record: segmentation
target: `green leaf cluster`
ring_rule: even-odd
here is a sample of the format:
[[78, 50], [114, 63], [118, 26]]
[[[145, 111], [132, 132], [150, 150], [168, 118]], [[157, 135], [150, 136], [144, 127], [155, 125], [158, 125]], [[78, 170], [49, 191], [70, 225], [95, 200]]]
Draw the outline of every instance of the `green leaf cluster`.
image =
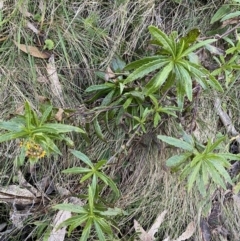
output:
[[55, 210], [56, 209], [64, 210], [72, 212], [77, 214], [76, 215], [68, 219], [61, 224], [58, 228], [65, 226], [69, 226], [69, 236], [76, 227], [81, 226], [85, 223], [81, 236], [80, 241], [88, 240], [90, 233], [92, 228], [94, 228], [100, 241], [106, 241], [105, 235], [112, 236], [112, 221], [109, 217], [117, 215], [122, 214], [121, 209], [115, 208], [107, 208], [101, 200], [99, 193], [99, 181], [101, 181], [105, 184], [111, 187], [118, 198], [119, 194], [119, 191], [116, 185], [107, 175], [103, 173], [102, 169], [106, 162], [105, 160], [100, 160], [94, 165], [86, 155], [79, 151], [73, 150], [72, 154], [84, 162], [88, 167], [75, 167], [64, 170], [63, 173], [72, 174], [81, 174], [83, 175], [80, 180], [81, 183], [91, 178], [92, 179], [91, 183], [88, 187], [87, 204], [82, 207], [71, 204], [59, 204], [54, 206]]
[[240, 160], [240, 155], [237, 155], [229, 153], [225, 153], [217, 152], [219, 146], [225, 139], [225, 137], [220, 137], [213, 143], [210, 139], [206, 145], [202, 145], [193, 140], [191, 136], [185, 134], [184, 138], [183, 140], [171, 137], [160, 135], [158, 137], [161, 141], [165, 142], [170, 145], [183, 149], [185, 152], [171, 157], [166, 161], [166, 165], [174, 170], [180, 170], [181, 174], [181, 179], [187, 179], [188, 191], [190, 191], [193, 187], [193, 185], [196, 185], [201, 194], [204, 196], [206, 195], [207, 184], [209, 186], [210, 180], [217, 185], [221, 186], [222, 188], [226, 189], [226, 183], [233, 184], [230, 176], [227, 170], [231, 165], [228, 160]]
[[186, 96], [191, 102], [192, 98], [192, 80], [195, 79], [204, 89], [210, 86], [219, 91], [223, 91], [222, 87], [215, 78], [215, 77], [211, 75], [209, 71], [199, 64], [190, 61], [190, 55], [196, 50], [215, 41], [214, 39], [211, 39], [196, 43], [195, 42], [199, 34], [199, 30], [194, 29], [185, 36], [178, 40], [175, 31], [169, 36], [159, 29], [153, 26], [149, 26], [149, 31], [153, 38], [152, 43], [156, 45], [159, 49], [156, 55], [138, 60], [127, 65], [124, 69], [129, 71], [134, 70], [125, 80], [123, 83], [126, 84], [131, 83], [139, 79], [142, 79], [151, 73], [154, 72], [153, 76], [143, 89], [143, 93], [148, 96], [161, 90], [161, 88], [166, 91], [173, 87], [176, 87], [176, 94], [178, 105], [181, 109], [183, 107], [184, 97]]
[[80, 133], [86, 133], [81, 128], [70, 125], [58, 123], [52, 123], [51, 117], [52, 115], [53, 106], [49, 105], [45, 108], [40, 116], [33, 110], [27, 101], [25, 104], [25, 111], [24, 115], [19, 115], [13, 118], [9, 121], [0, 121], [0, 129], [5, 131], [0, 135], [0, 143], [16, 139], [20, 139], [24, 140], [24, 143], [28, 142], [32, 142], [40, 145], [48, 154], [55, 153], [61, 155], [59, 148], [55, 145], [54, 141], [58, 140], [63, 141], [72, 146], [73, 142], [67, 137], [65, 133], [74, 131]]

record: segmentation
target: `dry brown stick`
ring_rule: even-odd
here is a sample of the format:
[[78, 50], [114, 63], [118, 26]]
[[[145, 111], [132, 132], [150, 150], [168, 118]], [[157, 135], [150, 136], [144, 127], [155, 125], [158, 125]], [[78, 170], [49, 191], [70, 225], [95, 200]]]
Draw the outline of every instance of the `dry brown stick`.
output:
[[217, 96], [214, 103], [214, 106], [221, 120], [227, 131], [227, 133], [236, 138], [233, 138], [236, 140], [239, 145], [240, 143], [240, 134], [235, 128], [231, 120], [231, 119], [226, 112], [223, 111], [221, 107], [221, 101]]

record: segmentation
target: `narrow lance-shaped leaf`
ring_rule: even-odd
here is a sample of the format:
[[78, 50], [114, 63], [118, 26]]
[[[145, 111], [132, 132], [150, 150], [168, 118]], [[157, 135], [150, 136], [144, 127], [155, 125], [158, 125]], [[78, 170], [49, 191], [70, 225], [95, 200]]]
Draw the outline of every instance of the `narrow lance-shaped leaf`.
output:
[[29, 129], [31, 124], [31, 116], [32, 118], [31, 113], [32, 111], [29, 103], [26, 101], [25, 104], [25, 114], [24, 114], [26, 122], [26, 128]]
[[103, 232], [101, 227], [96, 220], [94, 220], [94, 224], [98, 237], [100, 241], [105, 241], [106, 240]]
[[[98, 85], [92, 85], [85, 90], [85, 92], [92, 92], [102, 90], [111, 89], [111, 86], [109, 86], [105, 84], [102, 84]], [[114, 84], [112, 84], [112, 87], [114, 87]]]
[[24, 127], [24, 125], [22, 123], [14, 122], [14, 120], [12, 121], [0, 121], [0, 129], [11, 131], [17, 131], [15, 132], [21, 131]]
[[49, 116], [51, 113], [53, 108], [51, 104], [50, 106], [48, 106], [42, 115], [40, 122], [40, 126], [41, 125], [45, 122], [46, 122], [46, 121], [49, 117]]
[[179, 165], [185, 162], [192, 154], [193, 153], [183, 153], [185, 154], [175, 155], [171, 157], [166, 161], [166, 165], [169, 167], [174, 167]]
[[96, 173], [96, 174], [103, 182], [111, 187], [111, 188], [116, 194], [118, 196], [120, 195], [119, 191], [116, 185], [111, 179], [112, 178], [110, 178], [104, 174], [99, 172]]
[[178, 64], [177, 65], [176, 63], [175, 68], [178, 69], [178, 73], [177, 77], [179, 78], [179, 81], [183, 82], [183, 87], [184, 85], [185, 92], [189, 100], [192, 101], [192, 81], [191, 77], [189, 73], [182, 65]]
[[69, 168], [62, 171], [62, 173], [69, 174], [80, 174], [90, 172], [92, 171], [92, 169], [79, 167], [72, 167], [74, 168]]
[[210, 163], [211, 161], [211, 163], [218, 171], [220, 175], [224, 177], [224, 178], [229, 184], [233, 185], [233, 183], [229, 174], [226, 170], [221, 164], [221, 163], [216, 162], [218, 161], [209, 160]]
[[201, 162], [199, 162], [193, 169], [193, 170], [190, 176], [189, 175], [188, 184], [188, 192], [192, 189], [193, 185], [196, 180], [197, 176], [199, 173], [200, 168], [201, 166]]
[[75, 217], [73, 217], [69, 219], [62, 223], [64, 223], [66, 222], [66, 225], [68, 221], [72, 222], [68, 225], [70, 225], [68, 230], [68, 234], [70, 237], [70, 235], [74, 229], [86, 222], [88, 218], [89, 218], [87, 214], [83, 214], [85, 215], [78, 215]]
[[64, 211], [68, 211], [73, 213], [86, 214], [87, 212], [84, 208], [78, 205], [73, 204], [69, 203], [65, 203], [61, 204], [58, 204], [53, 206], [53, 209], [63, 210]]
[[192, 146], [188, 143], [182, 140], [167, 136], [162, 135], [158, 135], [157, 138], [163, 141], [164, 142], [165, 142], [176, 147], [181, 148], [185, 150], [191, 151], [193, 150], [193, 146]]
[[94, 128], [97, 136], [99, 139], [105, 142], [107, 142], [102, 132], [101, 128], [97, 119], [96, 117], [93, 121]]
[[[211, 152], [216, 148], [218, 147], [220, 143], [224, 141], [226, 138], [224, 135], [223, 137], [222, 137], [217, 140], [212, 144], [208, 145], [210, 144], [208, 144], [205, 151], [203, 152], [207, 153]], [[209, 143], [211, 143], [210, 141]]]
[[206, 162], [205, 162], [208, 167], [208, 169], [207, 169], [209, 174], [212, 178], [212, 179], [215, 183], [219, 185], [224, 189], [226, 189], [226, 186], [219, 174], [215, 167], [214, 166], [210, 161]]
[[136, 69], [150, 62], [154, 62], [152, 61], [163, 59], [161, 60], [166, 60], [166, 57], [161, 56], [159, 55], [155, 55], [157, 56], [146, 57], [142, 59], [135, 61], [125, 66], [124, 70], [131, 70]]
[[208, 44], [212, 43], [216, 41], [216, 39], [207, 39], [209, 40], [205, 40], [193, 45], [188, 48], [181, 54], [181, 58], [183, 58], [183, 57], [188, 55], [190, 53], [206, 45], [207, 44]]
[[173, 56], [175, 56], [174, 48], [174, 44], [172, 43], [170, 38], [163, 32], [161, 30], [154, 26], [149, 26], [148, 28], [151, 35], [157, 40], [162, 43], [164, 49], [165, 49]]
[[81, 235], [80, 241], [87, 241], [89, 237], [90, 233], [93, 223], [93, 218], [89, 218], [85, 226]]
[[147, 94], [148, 95], [154, 93], [155, 91], [161, 87], [168, 77], [170, 73], [173, 69], [174, 65], [172, 61], [165, 66], [151, 81], [150, 79], [149, 83], [145, 86], [145, 90]]
[[70, 152], [72, 153], [72, 154], [84, 162], [84, 163], [93, 168], [93, 164], [89, 158], [83, 153], [79, 151], [75, 150], [74, 150]]
[[155, 71], [155, 70], [159, 69], [168, 63], [169, 61], [164, 60], [166, 61], [159, 59], [161, 60], [156, 60], [152, 62], [148, 63], [144, 65], [143, 65], [130, 74], [124, 82], [124, 84], [130, 83], [131, 82], [135, 80], [143, 77], [144, 76], [145, 76], [151, 72]]
[[24, 131], [20, 131], [22, 132], [18, 132], [14, 133], [14, 132], [7, 133], [0, 135], [0, 143], [7, 141], [12, 140], [19, 138], [23, 138], [28, 136], [28, 133]]

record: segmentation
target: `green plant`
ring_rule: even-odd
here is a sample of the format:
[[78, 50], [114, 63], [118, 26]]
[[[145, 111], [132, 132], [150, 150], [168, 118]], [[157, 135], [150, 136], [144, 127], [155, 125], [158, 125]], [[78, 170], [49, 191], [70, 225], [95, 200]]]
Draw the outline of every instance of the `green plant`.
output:
[[46, 39], [44, 43], [45, 43], [43, 49], [52, 50], [54, 47], [54, 42], [50, 39]]
[[230, 167], [231, 165], [228, 160], [240, 160], [240, 155], [228, 153], [217, 152], [219, 146], [225, 139], [225, 137], [220, 137], [213, 143], [210, 139], [207, 144], [203, 145], [194, 140], [191, 136], [185, 134], [182, 140], [162, 135], [158, 135], [159, 139], [171, 145], [185, 150], [185, 152], [181, 154], [170, 157], [166, 162], [166, 165], [176, 170], [180, 170], [181, 173], [180, 178], [183, 179], [187, 178], [188, 191], [190, 191], [195, 183], [198, 189], [203, 196], [207, 195], [206, 194], [206, 187], [210, 182], [210, 177], [213, 182], [218, 185], [225, 189], [226, 189], [226, 185], [224, 181], [233, 184], [230, 176], [226, 169]]
[[112, 230], [111, 226], [113, 226], [112, 221], [109, 217], [121, 214], [123, 212], [117, 208], [109, 208], [105, 205], [106, 201], [106, 198], [101, 199], [100, 194], [100, 186], [98, 182], [101, 180], [105, 184], [110, 186], [115, 193], [118, 198], [119, 192], [115, 184], [107, 175], [102, 172], [103, 165], [106, 164], [106, 160], [101, 160], [94, 165], [86, 155], [79, 151], [71, 151], [75, 156], [83, 161], [89, 168], [79, 167], [75, 167], [64, 170], [63, 173], [72, 174], [83, 174], [82, 179], [81, 177], [80, 182], [84, 182], [90, 178], [92, 178], [91, 185], [88, 186], [87, 204], [82, 207], [71, 204], [59, 204], [54, 206], [54, 209], [66, 210], [78, 214], [60, 224], [59, 228], [65, 226], [69, 226], [69, 236], [76, 227], [81, 226], [85, 223], [81, 236], [80, 241], [88, 240], [93, 225], [100, 241], [105, 241], [105, 234], [112, 236]]
[[235, 7], [239, 8], [240, 4], [240, 1], [238, 0], [232, 0], [231, 2], [227, 4], [223, 4], [217, 11], [212, 18], [210, 23], [212, 24], [220, 20], [222, 22], [240, 16], [240, 11], [233, 11], [236, 9], [234, 9]]
[[20, 139], [21, 152], [20, 159], [21, 164], [27, 155], [30, 161], [36, 161], [42, 157], [46, 154], [55, 153], [61, 155], [60, 151], [53, 141], [57, 141], [55, 140], [64, 141], [73, 147], [73, 143], [64, 133], [75, 131], [81, 133], [85, 133], [82, 129], [74, 126], [64, 124], [56, 123], [52, 123], [51, 116], [52, 110], [53, 108], [51, 104], [45, 109], [40, 118], [37, 114], [30, 106], [28, 102], [25, 102], [25, 111], [24, 115], [19, 115], [13, 118], [9, 121], [0, 121], [0, 129], [8, 131], [0, 135], [0, 143], [16, 139]]
[[232, 83], [237, 75], [236, 72], [236, 71], [240, 70], [240, 67], [238, 63], [239, 59], [240, 43], [240, 41], [238, 41], [236, 45], [231, 41], [228, 38], [228, 43], [229, 43], [233, 46], [226, 50], [226, 52], [225, 56], [221, 55], [220, 55], [218, 59], [215, 55], [213, 58], [218, 64], [220, 66], [211, 73], [215, 76], [223, 74], [224, 76], [225, 84], [227, 88], [231, 82]]
[[105, 184], [110, 186], [117, 196], [119, 196], [119, 192], [117, 187], [115, 183], [105, 174], [104, 174], [102, 170], [105, 164], [106, 164], [106, 160], [101, 160], [94, 164], [91, 161], [86, 155], [79, 151], [72, 151], [72, 154], [81, 160], [88, 166], [87, 168], [83, 167], [77, 167], [69, 168], [63, 171], [63, 173], [70, 174], [84, 174], [84, 175], [80, 180], [81, 183], [85, 181], [90, 178], [92, 178], [92, 184], [91, 184], [94, 191], [94, 194], [97, 187], [99, 179], [103, 181]]
[[194, 51], [202, 47], [215, 41], [214, 39], [207, 40], [194, 44], [200, 31], [195, 29], [189, 32], [186, 36], [181, 38], [178, 41], [177, 33], [174, 32], [168, 36], [159, 29], [153, 26], [149, 26], [149, 31], [153, 38], [152, 43], [156, 45], [159, 49], [156, 55], [144, 58], [131, 63], [126, 66], [124, 70], [134, 70], [125, 80], [123, 84], [127, 84], [142, 78], [152, 72], [158, 70], [158, 71], [144, 87], [143, 91], [145, 95], [149, 95], [158, 92], [162, 84], [165, 91], [169, 90], [175, 83], [176, 88], [178, 105], [181, 109], [183, 106], [184, 96], [186, 95], [189, 100], [192, 101], [192, 79], [196, 80], [203, 88], [207, 88], [209, 85], [215, 89], [221, 91], [223, 91], [221, 86], [215, 78], [215, 77], [211, 75], [209, 71], [199, 64], [191, 61], [191, 57]]

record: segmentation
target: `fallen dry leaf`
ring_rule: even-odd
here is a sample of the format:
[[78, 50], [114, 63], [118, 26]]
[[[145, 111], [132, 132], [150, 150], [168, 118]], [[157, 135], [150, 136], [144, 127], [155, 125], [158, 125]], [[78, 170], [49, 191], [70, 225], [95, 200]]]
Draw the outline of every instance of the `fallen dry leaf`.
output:
[[52, 230], [48, 239], [48, 241], [64, 241], [66, 232], [66, 227], [61, 227], [63, 228], [57, 229], [57, 228], [60, 224], [71, 217], [71, 212], [67, 211], [59, 210], [53, 222], [53, 226], [54, 226], [53, 230]]
[[136, 232], [137, 232], [139, 237], [141, 241], [153, 241], [153, 239], [142, 227], [135, 219], [134, 221], [134, 228]]
[[53, 53], [49, 59], [49, 63], [47, 65], [47, 71], [49, 80], [51, 84], [50, 83], [50, 87], [55, 97], [57, 97], [59, 101], [60, 101], [63, 106], [64, 104], [64, 102], [62, 94], [62, 89], [58, 76], [55, 64], [55, 61], [54, 56]]
[[33, 25], [35, 24], [32, 24], [32, 23], [28, 21], [26, 25], [26, 26], [36, 34], [39, 34], [39, 30]]
[[44, 102], [49, 101], [49, 99], [47, 97], [43, 96], [38, 95], [40, 96], [37, 97], [40, 103], [46, 103]]
[[157, 218], [153, 225], [151, 227], [149, 231], [148, 232], [149, 235], [154, 238], [155, 233], [157, 232], [159, 228], [162, 223], [167, 212], [167, 210], [164, 210]]
[[111, 79], [115, 77], [115, 76], [114, 72], [113, 72], [109, 66], [108, 66], [106, 70], [105, 76], [104, 77], [107, 82], [110, 78]]
[[39, 197], [43, 196], [41, 194], [41, 192], [40, 192], [33, 186], [28, 182], [26, 180], [24, 177], [24, 176], [20, 170], [18, 172], [18, 177], [19, 185], [22, 187], [27, 188], [35, 197]]
[[59, 109], [55, 116], [55, 119], [60, 122], [62, 121], [64, 110], [61, 108], [59, 108]]
[[188, 239], [194, 234], [195, 230], [195, 225], [193, 221], [189, 223], [187, 227], [185, 232], [179, 237], [178, 238], [177, 240], [173, 240], [176, 241], [183, 241]]
[[20, 104], [22, 105], [18, 106], [16, 110], [15, 109], [15, 114], [20, 115], [22, 115], [24, 112], [24, 104]]
[[21, 205], [24, 206], [29, 204], [38, 203], [41, 201], [41, 198], [37, 197], [30, 191], [26, 188], [20, 188], [19, 186], [15, 185], [10, 185], [6, 187], [4, 187], [0, 186], [0, 201], [11, 203], [13, 203], [17, 205]]
[[32, 46], [28, 46], [24, 44], [18, 44], [17, 42], [13, 41], [16, 46], [22, 51], [33, 56], [34, 57], [45, 59], [49, 58], [50, 57], [50, 53], [49, 55], [46, 51], [41, 52], [37, 47]]
[[134, 226], [135, 230], [139, 235], [140, 240], [143, 241], [153, 241], [155, 239], [154, 236], [155, 234], [158, 230], [161, 224], [162, 223], [167, 212], [167, 210], [164, 210], [156, 219], [156, 220], [151, 227], [148, 232], [145, 231], [139, 223], [135, 220], [134, 221]]

